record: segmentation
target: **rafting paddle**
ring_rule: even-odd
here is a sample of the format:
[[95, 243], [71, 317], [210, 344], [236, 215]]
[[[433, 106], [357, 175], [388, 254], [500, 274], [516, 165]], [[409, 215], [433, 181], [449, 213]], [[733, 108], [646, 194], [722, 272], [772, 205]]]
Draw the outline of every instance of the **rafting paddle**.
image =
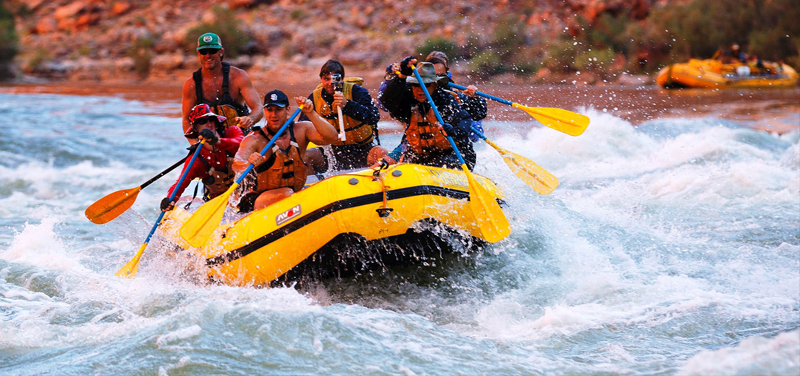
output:
[[[209, 201], [200, 207], [184, 224], [180, 229], [180, 234], [191, 246], [196, 247], [204, 246], [207, 242], [209, 237], [219, 224], [222, 219], [230, 196], [255, 165], [251, 163], [231, 186], [226, 192]], [[272, 146], [284, 131], [288, 128], [292, 121], [302, 111], [302, 106], [292, 114], [262, 150], [260, 153], [263, 156]]]
[[[148, 235], [145, 241], [132, 259], [118, 271], [114, 275], [120, 278], [134, 278], [138, 272], [138, 267], [140, 259], [145, 249], [151, 238], [160, 224], [166, 212], [162, 211], [159, 215], [154, 225]], [[173, 201], [178, 190], [191, 168], [203, 146], [205, 140], [201, 139], [200, 143], [196, 148], [189, 163], [183, 172], [169, 197], [169, 201]]]
[[[529, 107], [487, 94], [476, 91], [475, 94], [522, 110], [526, 112], [542, 124], [551, 128], [573, 136], [577, 136], [583, 133], [591, 120], [586, 116], [562, 109], [554, 108]], [[466, 90], [466, 87], [449, 82], [448, 86], [461, 90]]]
[[182, 159], [158, 174], [138, 187], [134, 188], [121, 190], [108, 194], [91, 205], [85, 210], [85, 216], [92, 222], [96, 224], [104, 224], [114, 219], [129, 209], [134, 203], [139, 192], [146, 187], [182, 164], [189, 156]]
[[[445, 134], [459, 161], [468, 181], [469, 193], [469, 205], [475, 218], [478, 222], [480, 230], [485, 240], [492, 243], [502, 240], [510, 234], [510, 225], [502, 210], [497, 202], [488, 190], [478, 183], [466, 164], [454, 141], [450, 135]], [[440, 124], [445, 124], [416, 66], [412, 63], [411, 67], [436, 117]]]
[[473, 132], [483, 139], [488, 144], [500, 153], [502, 157], [512, 171], [524, 182], [541, 195], [549, 195], [559, 184], [558, 179], [540, 166], [529, 159], [501, 148], [490, 140], [477, 129], [472, 127]]

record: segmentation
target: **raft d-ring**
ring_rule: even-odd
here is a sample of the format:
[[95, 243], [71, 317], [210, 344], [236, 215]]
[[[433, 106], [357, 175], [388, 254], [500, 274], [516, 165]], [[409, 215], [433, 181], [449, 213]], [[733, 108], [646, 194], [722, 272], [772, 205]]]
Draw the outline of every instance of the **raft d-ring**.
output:
[[375, 210], [378, 213], [379, 217], [384, 218], [389, 216], [393, 210], [393, 208], [380, 208]]
[[[379, 216], [379, 217], [383, 218], [388, 217], [393, 210], [392, 208], [388, 208], [387, 188], [391, 188], [386, 186], [382, 175], [378, 173], [374, 177], [373, 181], [377, 181], [381, 184], [382, 198], [382, 207], [375, 210]], [[381, 170], [376, 170], [377, 173]]]

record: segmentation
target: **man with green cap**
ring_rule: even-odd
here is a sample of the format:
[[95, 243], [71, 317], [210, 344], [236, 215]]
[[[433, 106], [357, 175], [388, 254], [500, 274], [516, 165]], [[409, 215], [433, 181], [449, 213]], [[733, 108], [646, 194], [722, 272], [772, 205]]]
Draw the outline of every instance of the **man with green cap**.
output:
[[197, 143], [197, 136], [187, 118], [189, 113], [196, 105], [205, 103], [212, 107], [213, 111], [227, 118], [225, 126], [239, 126], [245, 133], [263, 118], [264, 112], [260, 97], [246, 72], [223, 61], [225, 51], [218, 35], [211, 33], [205, 33], [199, 37], [196, 50], [201, 66], [185, 83], [182, 90], [182, 118], [184, 134], [191, 144]]

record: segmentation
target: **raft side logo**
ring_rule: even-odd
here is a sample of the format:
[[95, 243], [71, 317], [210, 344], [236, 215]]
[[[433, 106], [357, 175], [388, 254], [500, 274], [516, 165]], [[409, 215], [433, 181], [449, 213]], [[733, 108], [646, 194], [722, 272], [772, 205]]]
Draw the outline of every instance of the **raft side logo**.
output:
[[301, 214], [301, 205], [297, 205], [284, 212], [283, 212], [276, 216], [276, 225], [280, 226], [281, 225], [298, 216]]

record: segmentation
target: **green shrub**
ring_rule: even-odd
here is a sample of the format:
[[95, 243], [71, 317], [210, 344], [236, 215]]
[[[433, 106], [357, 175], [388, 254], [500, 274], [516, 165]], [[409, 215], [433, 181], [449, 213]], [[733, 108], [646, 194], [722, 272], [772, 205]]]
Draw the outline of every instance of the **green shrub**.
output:
[[488, 50], [473, 57], [469, 63], [469, 67], [472, 74], [479, 77], [485, 78], [495, 74], [501, 73], [503, 70], [502, 60], [500, 55], [490, 50]]
[[250, 39], [246, 33], [238, 27], [239, 22], [235, 17], [235, 12], [217, 5], [213, 5], [212, 11], [215, 16], [215, 22], [211, 23], [201, 23], [191, 28], [187, 33], [185, 41], [185, 47], [187, 51], [194, 52], [197, 46], [197, 39], [204, 33], [211, 32], [218, 35], [225, 50], [225, 56], [229, 58], [233, 58], [244, 52], [245, 46], [249, 43]]
[[616, 55], [615, 51], [609, 47], [604, 49], [590, 49], [575, 56], [573, 65], [575, 69], [595, 73], [604, 78], [610, 73], [610, 66], [613, 62]]
[[303, 19], [307, 16], [306, 12], [302, 9], [295, 9], [290, 12], [290, 17], [292, 20], [299, 21]]
[[420, 59], [424, 59], [431, 51], [439, 51], [443, 52], [451, 59], [462, 57], [463, 55], [458, 49], [455, 42], [449, 39], [441, 37], [435, 37], [426, 40], [423, 44], [417, 47], [416, 51], [418, 51], [420, 55]]
[[142, 38], [136, 40], [128, 49], [128, 56], [133, 59], [134, 66], [134, 70], [140, 77], [144, 78], [148, 76], [151, 68], [151, 64], [153, 57], [152, 49], [154, 44], [152, 39], [148, 38]]
[[15, 29], [15, 22], [14, 15], [5, 7], [4, 0], [0, 0], [0, 79], [12, 78], [12, 73], [11, 66], [15, 57], [19, 51], [18, 46], [18, 38]]
[[49, 50], [44, 48], [37, 48], [34, 52], [32, 56], [24, 63], [23, 69], [29, 72], [33, 72], [39, 69], [43, 63], [51, 58]]
[[498, 20], [498, 25], [494, 32], [494, 39], [491, 44], [499, 54], [506, 56], [515, 52], [519, 48], [526, 45], [526, 41], [525, 24], [515, 15], [507, 15]]

